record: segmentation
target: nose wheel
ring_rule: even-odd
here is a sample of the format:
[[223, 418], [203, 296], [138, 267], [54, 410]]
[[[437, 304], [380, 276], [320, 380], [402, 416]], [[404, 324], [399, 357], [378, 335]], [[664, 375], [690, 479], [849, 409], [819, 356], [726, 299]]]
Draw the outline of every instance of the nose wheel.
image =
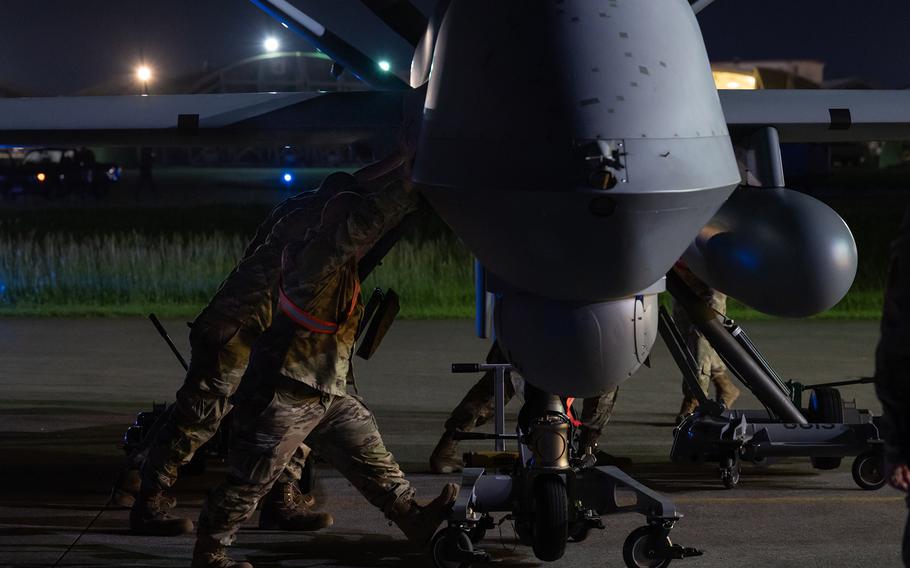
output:
[[569, 536], [568, 507], [567, 493], [565, 484], [560, 476], [551, 474], [538, 476], [535, 480], [534, 487], [535, 507], [533, 537], [533, 549], [536, 557], [545, 561], [554, 561], [559, 559], [564, 555], [567, 540]]

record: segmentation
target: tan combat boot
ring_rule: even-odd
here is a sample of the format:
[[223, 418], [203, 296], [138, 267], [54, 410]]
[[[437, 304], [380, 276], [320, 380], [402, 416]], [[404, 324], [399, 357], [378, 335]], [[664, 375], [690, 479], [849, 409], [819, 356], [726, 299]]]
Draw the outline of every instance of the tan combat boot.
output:
[[428, 545], [439, 526], [447, 517], [457, 497], [459, 486], [455, 484], [450, 483], [445, 485], [438, 497], [425, 506], [418, 505], [413, 499], [401, 500], [395, 504], [387, 516], [393, 522], [397, 525], [412, 543], [422, 546]]
[[720, 402], [724, 404], [727, 409], [731, 408], [736, 399], [740, 396], [741, 392], [731, 381], [728, 375], [725, 372], [724, 374], [713, 378], [712, 380], [715, 386], [717, 399]]
[[312, 511], [312, 507], [315, 503], [315, 499], [301, 493], [296, 483], [276, 483], [263, 500], [259, 521], [259, 529], [275, 529], [293, 531], [314, 531], [332, 526], [334, 521], [329, 513]]
[[169, 514], [170, 504], [170, 498], [166, 496], [163, 490], [158, 489], [150, 492], [142, 491], [130, 511], [129, 522], [131, 531], [137, 534], [153, 536], [175, 536], [189, 533], [193, 531], [193, 523], [188, 519], [176, 517]]
[[430, 468], [433, 473], [442, 474], [447, 474], [462, 471], [464, 464], [462, 458], [458, 454], [457, 449], [458, 441], [453, 438], [452, 432], [446, 431], [443, 435], [434, 449], [430, 457]]
[[698, 406], [698, 401], [693, 397], [689, 395], [686, 395], [683, 400], [678, 414], [676, 420], [677, 425], [681, 423], [685, 418], [696, 410]]
[[128, 508], [132, 507], [139, 492], [141, 484], [141, 478], [138, 469], [125, 469], [120, 472], [112, 489], [111, 498], [111, 504], [117, 507]]
[[[117, 507], [127, 508], [131, 508], [134, 504], [139, 495], [141, 486], [141, 477], [138, 469], [130, 468], [121, 471], [118, 475], [111, 493], [111, 504]], [[167, 508], [175, 508], [177, 504], [176, 499], [170, 496], [165, 496], [164, 500], [162, 500], [161, 505]]]
[[253, 565], [247, 562], [238, 562], [231, 559], [227, 554], [226, 548], [213, 539], [201, 536], [196, 541], [193, 553], [191, 568], [253, 568]]

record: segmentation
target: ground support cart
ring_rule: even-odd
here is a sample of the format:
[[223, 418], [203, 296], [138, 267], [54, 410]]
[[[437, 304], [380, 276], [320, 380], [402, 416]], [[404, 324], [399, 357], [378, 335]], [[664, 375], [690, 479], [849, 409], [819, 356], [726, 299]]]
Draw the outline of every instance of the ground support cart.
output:
[[[665, 309], [661, 308], [659, 330], [690, 390], [700, 402], [697, 410], [682, 421], [675, 430], [671, 458], [678, 462], [718, 462], [720, 479], [728, 489], [739, 484], [741, 462], [763, 465], [778, 458], [809, 457], [815, 469], [836, 469], [844, 457], [854, 457], [853, 477], [858, 486], [867, 490], [879, 489], [885, 484], [883, 450], [878, 421], [870, 412], [844, 401], [836, 387], [871, 382], [869, 377], [808, 386], [792, 381], [784, 382], [750, 340], [743, 328], [724, 316], [716, 313], [672, 271], [667, 277], [667, 288], [734, 375], [766, 406], [761, 410], [728, 410], [720, 403], [707, 398], [698, 385], [695, 360], [674, 320]], [[803, 393], [812, 390], [806, 409], [802, 407]]]

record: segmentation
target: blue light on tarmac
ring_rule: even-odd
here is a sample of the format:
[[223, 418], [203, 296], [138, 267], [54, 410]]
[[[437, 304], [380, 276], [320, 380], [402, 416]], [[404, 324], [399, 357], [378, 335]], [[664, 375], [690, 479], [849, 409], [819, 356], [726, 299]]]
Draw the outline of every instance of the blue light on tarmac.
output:
[[291, 183], [293, 180], [293, 175], [290, 173], [284, 173], [282, 177], [285, 183]]

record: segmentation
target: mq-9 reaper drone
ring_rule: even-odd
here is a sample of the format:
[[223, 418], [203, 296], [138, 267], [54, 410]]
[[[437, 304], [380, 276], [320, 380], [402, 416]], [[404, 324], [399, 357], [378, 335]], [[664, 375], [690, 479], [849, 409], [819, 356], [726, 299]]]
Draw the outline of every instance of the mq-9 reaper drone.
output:
[[[414, 47], [409, 81], [390, 72], [302, 10], [319, 9], [314, 1], [252, 0], [334, 60], [336, 72], [350, 71], [376, 90], [366, 92], [163, 96], [0, 101], [0, 141], [19, 145], [55, 143], [169, 145], [340, 142], [357, 140], [402, 124], [402, 98], [424, 97], [421, 129], [412, 180], [485, 267], [483, 289], [496, 295], [493, 327], [510, 365], [528, 384], [516, 436], [500, 432], [497, 438], [518, 437], [521, 458], [505, 476], [467, 469], [463, 491], [449, 524], [434, 541], [434, 558], [438, 566], [465, 566], [488, 558], [472, 546], [496, 511], [511, 512], [521, 537], [543, 560], [558, 560], [569, 537], [580, 539], [608, 512], [639, 512], [649, 523], [631, 534], [623, 550], [628, 566], [662, 566], [698, 551], [670, 544], [668, 533], [680, 517], [672, 503], [614, 468], [601, 468], [573, 450], [572, 423], [564, 398], [603, 394], [632, 376], [649, 355], [658, 333], [658, 294], [666, 289], [665, 275], [681, 257], [703, 282], [757, 309], [774, 315], [805, 316], [831, 307], [848, 291], [856, 272], [856, 247], [847, 225], [822, 202], [784, 188], [779, 142], [905, 139], [910, 131], [910, 92], [717, 91], [695, 14], [711, 1], [659, 0], [441, 0], [428, 20], [406, 0], [362, 0], [384, 23]], [[620, 507], [615, 496], [621, 486], [635, 495], [634, 504]], [[744, 171], [761, 187], [743, 187]]]

